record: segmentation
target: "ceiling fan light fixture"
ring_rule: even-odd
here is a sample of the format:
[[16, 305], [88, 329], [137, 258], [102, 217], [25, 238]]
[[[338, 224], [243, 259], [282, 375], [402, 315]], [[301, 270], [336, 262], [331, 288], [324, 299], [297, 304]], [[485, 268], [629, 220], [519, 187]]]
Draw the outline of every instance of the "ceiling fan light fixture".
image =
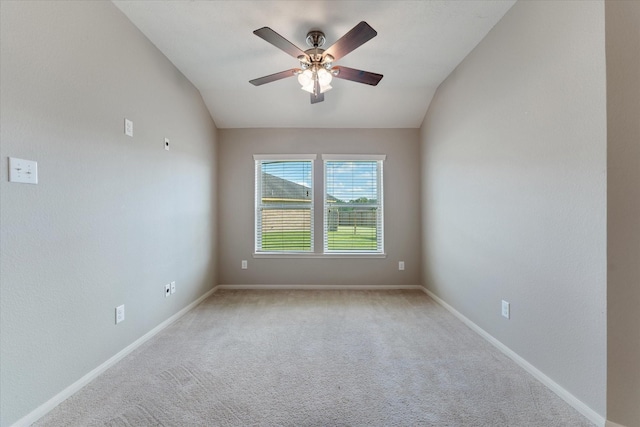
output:
[[314, 77], [313, 72], [309, 69], [305, 69], [302, 73], [298, 74], [298, 81], [300, 85], [304, 88], [305, 86], [309, 85], [313, 86], [314, 81]]
[[301, 87], [301, 89], [312, 94], [314, 93], [314, 86], [313, 82], [312, 82], [307, 85]]
[[332, 89], [332, 86], [330, 85], [321, 85], [320, 88], [320, 93], [325, 93], [327, 91]]
[[317, 76], [320, 86], [329, 86], [332, 80], [332, 74], [324, 68], [320, 68], [317, 72]]

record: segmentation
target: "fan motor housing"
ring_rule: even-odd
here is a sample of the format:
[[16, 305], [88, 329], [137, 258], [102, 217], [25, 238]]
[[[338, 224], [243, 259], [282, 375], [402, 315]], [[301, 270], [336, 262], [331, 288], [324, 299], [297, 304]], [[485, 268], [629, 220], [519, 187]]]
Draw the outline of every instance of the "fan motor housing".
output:
[[311, 61], [311, 63], [319, 63], [323, 62], [323, 55], [324, 51], [323, 49], [315, 48], [311, 48], [304, 52], [308, 56]]

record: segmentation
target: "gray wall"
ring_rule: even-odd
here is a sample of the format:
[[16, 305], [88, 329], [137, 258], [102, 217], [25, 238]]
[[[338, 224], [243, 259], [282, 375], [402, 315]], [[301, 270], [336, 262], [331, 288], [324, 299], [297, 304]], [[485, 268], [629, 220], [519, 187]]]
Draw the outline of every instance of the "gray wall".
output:
[[[241, 285], [270, 284], [403, 286], [420, 284], [419, 253], [420, 248], [418, 130], [317, 129], [232, 129], [220, 131], [219, 164], [219, 232], [220, 258], [219, 283]], [[387, 154], [384, 166], [385, 236], [386, 259], [290, 259], [253, 259], [254, 237], [254, 154], [318, 154], [314, 172], [316, 185], [315, 228], [316, 252], [322, 252], [322, 167], [321, 154]], [[398, 263], [402, 259], [406, 264], [406, 271], [398, 271]], [[242, 259], [248, 260], [248, 270], [240, 269]]]
[[[606, 408], [606, 99], [603, 2], [521, 2], [517, 3], [438, 89], [421, 129], [422, 169], [423, 275], [426, 287], [604, 417]], [[511, 302], [511, 320], [500, 317], [501, 298]]]
[[[216, 283], [216, 230], [215, 199], [216, 129], [196, 88], [109, 2], [13, 2], [1, 1], [1, 140], [0, 167], [1, 209], [1, 320], [0, 425], [14, 423], [207, 291]], [[7, 156], [38, 160], [39, 185], [7, 183]], [[114, 307], [126, 305], [126, 321], [114, 325]], [[123, 135], [123, 117], [134, 120], [134, 139]], [[165, 300], [163, 286], [175, 279], [178, 293]], [[171, 151], [163, 150], [163, 137], [171, 138]]]
[[607, 194], [608, 198], [607, 223], [608, 288], [607, 292], [608, 334], [607, 418], [622, 425], [640, 427], [640, 202], [640, 1], [606, 1], [605, 6], [606, 28], [608, 145], [607, 155], [608, 179]]

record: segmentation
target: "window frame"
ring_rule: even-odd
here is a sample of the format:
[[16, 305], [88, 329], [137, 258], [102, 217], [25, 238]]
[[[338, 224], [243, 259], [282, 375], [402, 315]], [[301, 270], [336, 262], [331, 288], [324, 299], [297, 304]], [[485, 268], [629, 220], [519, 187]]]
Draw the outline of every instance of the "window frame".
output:
[[[323, 255], [338, 256], [347, 256], [351, 255], [360, 256], [385, 256], [384, 221], [384, 162], [386, 159], [386, 155], [356, 154], [349, 155], [343, 154], [322, 154], [323, 166], [323, 204], [322, 208], [323, 226], [322, 230], [323, 234]], [[329, 220], [328, 210], [329, 206], [327, 200], [328, 190], [327, 179], [327, 162], [377, 162], [376, 187], [377, 196], [375, 204], [359, 205], [362, 207], [375, 207], [377, 210], [376, 220], [377, 242], [375, 250], [361, 250], [353, 249], [329, 250], [328, 222]]]
[[[315, 203], [315, 182], [314, 177], [316, 154], [257, 154], [253, 156], [254, 160], [254, 256], [272, 256], [311, 255], [315, 253], [314, 233], [315, 223], [314, 219]], [[262, 202], [263, 181], [262, 178], [262, 166], [264, 162], [279, 162], [309, 162], [311, 169], [310, 173], [311, 181], [310, 185], [311, 195], [310, 202], [299, 206], [310, 210], [310, 246], [309, 250], [263, 250], [261, 247], [262, 238], [261, 211], [265, 207]], [[296, 207], [296, 205], [291, 205], [291, 207]]]

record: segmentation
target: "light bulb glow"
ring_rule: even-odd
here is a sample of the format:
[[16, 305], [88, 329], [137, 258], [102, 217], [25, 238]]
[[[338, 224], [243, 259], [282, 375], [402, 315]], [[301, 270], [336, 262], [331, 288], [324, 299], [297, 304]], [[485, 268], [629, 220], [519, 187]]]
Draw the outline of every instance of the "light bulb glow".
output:
[[311, 70], [307, 69], [298, 75], [298, 81], [300, 85], [304, 88], [304, 87], [309, 85], [313, 86], [314, 78], [313, 73]]
[[329, 86], [332, 80], [332, 74], [324, 68], [320, 68], [317, 72], [317, 76], [320, 84], [322, 86]]
[[315, 67], [312, 69], [307, 69], [298, 74], [298, 81], [301, 86], [301, 89], [312, 94], [316, 94], [316, 80], [319, 87], [319, 93], [323, 93], [332, 89], [331, 83], [333, 75], [326, 68]]

